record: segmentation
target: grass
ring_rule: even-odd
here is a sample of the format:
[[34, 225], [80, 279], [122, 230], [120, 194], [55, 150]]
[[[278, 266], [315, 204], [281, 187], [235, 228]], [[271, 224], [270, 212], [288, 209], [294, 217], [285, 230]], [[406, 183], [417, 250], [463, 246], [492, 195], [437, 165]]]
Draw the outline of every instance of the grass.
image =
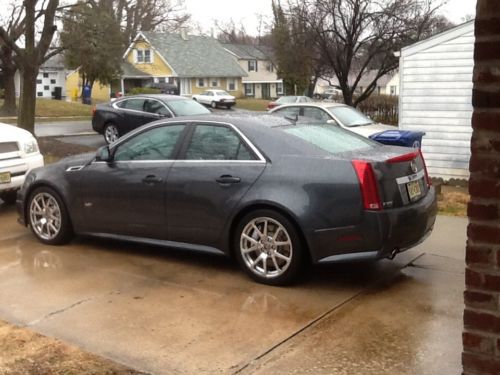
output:
[[266, 111], [267, 109], [267, 105], [270, 101], [271, 100], [261, 99], [257, 99], [245, 98], [243, 99], [237, 99], [236, 103], [235, 108], [248, 110], [259, 111]]
[[439, 214], [444, 215], [450, 216], [467, 217], [467, 205], [470, 199], [468, 192], [466, 187], [458, 187], [454, 186], [442, 185], [441, 189], [441, 193], [438, 199], [438, 204]]
[[[87, 119], [91, 117], [92, 106], [83, 104], [76, 102], [69, 102], [57, 100], [45, 99], [37, 99], [36, 104], [35, 117], [49, 117], [53, 118], [64, 117], [78, 117]], [[0, 108], [3, 104], [3, 100], [0, 100]]]

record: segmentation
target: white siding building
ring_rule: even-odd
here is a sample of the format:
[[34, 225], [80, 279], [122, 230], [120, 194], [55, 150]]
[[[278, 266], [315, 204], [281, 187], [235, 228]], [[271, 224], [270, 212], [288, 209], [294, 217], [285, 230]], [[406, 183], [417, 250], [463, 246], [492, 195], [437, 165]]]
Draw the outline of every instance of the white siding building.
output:
[[473, 20], [405, 48], [401, 51], [400, 68], [399, 128], [405, 130], [423, 131], [427, 134], [423, 138], [422, 148], [430, 175], [434, 177], [441, 177], [446, 180], [453, 178], [465, 179], [469, 177], [468, 166], [470, 155], [472, 104], [472, 87], [474, 39], [474, 22]]

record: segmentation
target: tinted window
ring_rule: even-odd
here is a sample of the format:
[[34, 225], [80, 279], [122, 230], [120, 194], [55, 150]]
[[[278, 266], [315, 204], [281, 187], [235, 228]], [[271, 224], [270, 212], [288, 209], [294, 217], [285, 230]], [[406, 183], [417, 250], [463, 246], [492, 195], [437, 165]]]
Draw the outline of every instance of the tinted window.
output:
[[170, 114], [167, 108], [160, 102], [156, 100], [147, 99], [146, 101], [145, 99], [144, 110], [147, 112], [154, 113], [167, 116], [170, 115]]
[[283, 117], [287, 117], [294, 118], [300, 114], [300, 107], [289, 107], [285, 108], [279, 109], [273, 112], [274, 113], [278, 114]]
[[326, 112], [321, 109], [313, 107], [303, 107], [303, 116], [315, 119], [320, 121], [325, 122], [331, 119], [331, 115], [330, 117]]
[[206, 125], [197, 125], [194, 132], [186, 153], [186, 159], [191, 160], [253, 160], [254, 158], [247, 147], [233, 130], [224, 126]]
[[345, 106], [340, 106], [336, 107], [331, 107], [327, 109], [335, 115], [344, 126], [350, 127], [366, 125], [370, 125], [374, 122], [368, 118], [363, 114], [355, 109], [351, 107]]
[[174, 100], [167, 102], [170, 108], [176, 116], [184, 116], [195, 115], [208, 114], [211, 112], [203, 106], [194, 100], [185, 100]]
[[144, 105], [144, 99], [127, 99], [117, 103], [117, 106], [121, 108], [128, 109], [132, 110], [143, 111]]
[[114, 155], [114, 160], [119, 161], [142, 160], [168, 160], [172, 159], [172, 154], [176, 144], [184, 128], [184, 125], [173, 125], [155, 128], [139, 134], [123, 143], [117, 149]]
[[333, 154], [345, 152], [349, 152], [374, 147], [378, 145], [377, 143], [368, 139], [333, 125], [298, 125], [296, 126], [284, 129], [286, 133], [293, 135], [306, 141], [324, 150]]

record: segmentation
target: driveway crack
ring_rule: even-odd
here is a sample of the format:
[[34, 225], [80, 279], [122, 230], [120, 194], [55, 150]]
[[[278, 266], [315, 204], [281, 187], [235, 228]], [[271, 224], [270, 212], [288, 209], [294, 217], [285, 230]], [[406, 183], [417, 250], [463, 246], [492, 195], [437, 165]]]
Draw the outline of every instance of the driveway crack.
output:
[[38, 319], [32, 321], [26, 324], [25, 327], [33, 326], [41, 322], [41, 321], [49, 319], [56, 315], [58, 315], [67, 311], [86, 302], [93, 300], [95, 298], [91, 297], [93, 298], [88, 298], [79, 300], [70, 305], [60, 309], [53, 311]]

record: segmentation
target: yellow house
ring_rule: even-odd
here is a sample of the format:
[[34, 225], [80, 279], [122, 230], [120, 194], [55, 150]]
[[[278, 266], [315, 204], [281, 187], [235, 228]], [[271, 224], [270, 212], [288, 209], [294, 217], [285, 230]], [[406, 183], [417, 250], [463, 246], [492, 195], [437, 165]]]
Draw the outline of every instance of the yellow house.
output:
[[164, 87], [175, 88], [180, 95], [188, 95], [197, 94], [207, 89], [222, 89], [237, 97], [243, 97], [243, 90], [242, 77], [247, 77], [246, 73], [229, 53], [216, 39], [205, 36], [196, 36], [188, 35], [183, 32], [179, 34], [150, 32], [140, 32], [124, 54], [123, 72], [121, 82], [122, 92], [126, 93], [134, 87]]
[[[79, 68], [68, 73], [66, 77], [66, 97], [72, 100], [76, 101], [81, 96], [83, 83], [81, 77], [79, 73]], [[111, 92], [110, 85], [103, 85], [99, 82], [95, 82], [92, 88], [91, 97], [92, 100], [101, 102], [104, 101], [109, 101]]]

